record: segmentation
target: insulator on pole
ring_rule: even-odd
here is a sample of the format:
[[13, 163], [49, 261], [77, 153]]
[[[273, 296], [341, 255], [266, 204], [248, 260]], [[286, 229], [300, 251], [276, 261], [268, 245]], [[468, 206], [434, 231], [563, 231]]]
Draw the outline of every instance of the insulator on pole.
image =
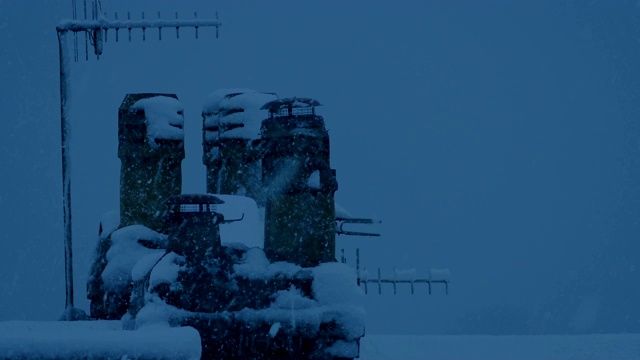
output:
[[[116, 28], [115, 31], [115, 41], [118, 42], [119, 40], [119, 28]], [[118, 16], [117, 12], [114, 13], [115, 18], [116, 22], [118, 20]]]
[[[159, 36], [159, 41], [163, 40], [162, 39], [162, 28], [160, 25], [158, 28], [159, 34], [158, 32]], [[159, 10], [158, 12], [158, 17], [159, 21], [161, 18], [161, 14]]]
[[[181, 27], [177, 26], [176, 27], [176, 39], [179, 39], [179, 28]], [[178, 20], [178, 12], [175, 12], [175, 19]]]
[[[199, 27], [197, 26], [195, 26], [195, 38], [198, 39], [198, 33]], [[194, 12], [194, 18], [197, 19], [197, 12]]]

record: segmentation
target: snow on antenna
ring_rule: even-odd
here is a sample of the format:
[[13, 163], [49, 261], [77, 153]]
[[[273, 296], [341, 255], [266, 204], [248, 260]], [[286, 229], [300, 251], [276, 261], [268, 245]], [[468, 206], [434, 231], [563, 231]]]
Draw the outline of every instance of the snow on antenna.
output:
[[87, 0], [83, 0], [84, 14], [84, 20], [79, 20], [77, 14], [77, 0], [72, 0], [72, 20], [64, 20], [56, 27], [59, 45], [60, 79], [61, 130], [62, 168], [64, 228], [65, 267], [66, 299], [65, 310], [60, 320], [79, 320], [87, 317], [83, 310], [74, 308], [72, 252], [71, 193], [70, 172], [70, 123], [68, 119], [69, 111], [68, 107], [69, 75], [70, 69], [67, 45], [67, 36], [69, 32], [73, 33], [73, 47], [74, 61], [78, 62], [78, 45], [77, 34], [82, 32], [85, 36], [85, 59], [89, 60], [89, 42], [93, 48], [94, 52], [98, 60], [103, 51], [103, 46], [107, 41], [108, 30], [115, 30], [115, 41], [119, 42], [119, 29], [127, 29], [130, 42], [132, 29], [142, 29], [143, 41], [146, 40], [146, 29], [158, 29], [159, 39], [162, 40], [162, 28], [168, 28], [175, 27], [177, 39], [181, 28], [195, 28], [195, 38], [198, 38], [199, 27], [214, 27], [218, 38], [218, 29], [222, 24], [217, 19], [197, 19], [197, 11], [192, 19], [180, 20], [176, 11], [174, 19], [168, 20], [161, 19], [158, 11], [158, 18], [154, 20], [145, 19], [144, 11], [140, 20], [132, 20], [128, 11], [126, 21], [118, 20], [118, 14], [114, 12], [114, 19], [110, 20], [101, 9], [101, 2], [97, 0], [91, 0], [91, 19], [87, 19]]

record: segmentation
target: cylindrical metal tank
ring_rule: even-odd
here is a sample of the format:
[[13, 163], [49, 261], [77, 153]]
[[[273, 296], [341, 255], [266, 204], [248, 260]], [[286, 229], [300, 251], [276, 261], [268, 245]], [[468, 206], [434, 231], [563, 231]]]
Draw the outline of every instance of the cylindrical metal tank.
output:
[[182, 181], [181, 163], [185, 156], [183, 124], [184, 120], [182, 107], [175, 94], [139, 93], [126, 95], [118, 111], [119, 121], [118, 127], [119, 141], [118, 156], [121, 161], [120, 184], [120, 227], [136, 224], [140, 224], [157, 231], [163, 231], [162, 214], [165, 207], [164, 202], [172, 195], [180, 194]]
[[264, 153], [262, 162], [263, 178], [263, 189], [266, 200], [265, 227], [265, 252], [271, 261], [288, 261], [308, 267], [335, 260], [335, 217], [334, 194], [337, 189], [335, 170], [330, 168], [330, 160], [329, 137], [322, 117], [315, 114], [315, 107], [320, 105], [316, 100], [305, 98], [289, 98], [269, 102], [262, 107], [269, 111], [269, 118], [262, 122], [262, 142]]

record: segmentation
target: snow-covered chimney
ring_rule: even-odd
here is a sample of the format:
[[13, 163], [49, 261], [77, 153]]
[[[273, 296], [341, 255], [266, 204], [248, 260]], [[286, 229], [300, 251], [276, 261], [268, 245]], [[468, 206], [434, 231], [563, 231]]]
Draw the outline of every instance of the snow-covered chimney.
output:
[[202, 115], [203, 119], [203, 162], [207, 169], [207, 179], [206, 184], [208, 193], [238, 195], [247, 196], [254, 199], [258, 204], [263, 206], [264, 202], [261, 189], [261, 153], [259, 144], [260, 134], [260, 125], [267, 113], [260, 109], [264, 104], [277, 98], [274, 93], [266, 93], [245, 89], [224, 89], [212, 93], [203, 107]]
[[171, 196], [181, 193], [182, 176], [181, 171], [181, 161], [185, 158], [183, 125], [184, 119], [182, 106], [174, 94], [140, 93], [126, 95], [119, 109], [119, 123], [118, 127], [119, 141], [118, 155], [121, 161], [120, 184], [120, 227], [136, 224], [140, 224], [157, 231], [163, 230], [162, 216], [165, 206], [164, 201]]
[[269, 112], [269, 118], [263, 121], [261, 129], [264, 153], [262, 161], [263, 179], [263, 189], [266, 199], [264, 250], [271, 261], [288, 261], [307, 267], [335, 260], [335, 215], [334, 194], [337, 189], [335, 170], [330, 168], [329, 151], [329, 137], [322, 117], [315, 114], [315, 107], [320, 105], [316, 100], [305, 98], [290, 98], [269, 102], [262, 107]]

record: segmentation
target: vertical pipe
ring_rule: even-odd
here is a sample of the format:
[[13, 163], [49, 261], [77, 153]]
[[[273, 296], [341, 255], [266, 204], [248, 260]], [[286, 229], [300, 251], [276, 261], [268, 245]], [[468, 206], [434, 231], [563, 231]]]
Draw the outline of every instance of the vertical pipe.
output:
[[393, 287], [394, 295], [398, 294], [397, 293], [397, 288], [395, 279], [397, 274], [397, 271], [395, 267], [393, 268], [394, 272], [394, 278], [392, 284], [393, 282]]
[[65, 301], [66, 309], [74, 308], [73, 279], [72, 250], [72, 228], [71, 205], [70, 160], [70, 126], [68, 118], [68, 59], [67, 54], [66, 31], [58, 31], [60, 71], [61, 134], [62, 168], [63, 199], [64, 231], [65, 267], [66, 302]]
[[[143, 41], [146, 41], [146, 27], [142, 27], [143, 39]], [[142, 20], [145, 20], [145, 14], [146, 13], [142, 12]]]
[[[195, 38], [198, 39], [198, 31], [199, 27], [197, 26], [195, 26]], [[194, 12], [194, 19], [197, 19], [197, 12]]]
[[[176, 39], [179, 39], [179, 26], [176, 26]], [[178, 12], [175, 12], [175, 19], [178, 20]]]
[[[115, 31], [115, 41], [118, 42], [119, 40], [119, 28], [116, 28]], [[118, 19], [118, 15], [116, 11], [114, 14], [114, 15], [116, 22]]]
[[358, 288], [360, 285], [360, 276], [359, 267], [360, 259], [359, 252], [359, 248], [357, 248], [356, 251], [356, 266], [357, 282]]
[[[85, 61], [88, 61], [88, 35], [87, 31], [84, 31], [85, 43]], [[87, 5], [86, 0], [84, 0], [84, 20], [87, 20]]]
[[[158, 28], [159, 34], [158, 32], [159, 36], [159, 41], [163, 40], [162, 39], [162, 28], [160, 25]], [[158, 12], [158, 17], [159, 21], [161, 18], [161, 14], [159, 10]]]

